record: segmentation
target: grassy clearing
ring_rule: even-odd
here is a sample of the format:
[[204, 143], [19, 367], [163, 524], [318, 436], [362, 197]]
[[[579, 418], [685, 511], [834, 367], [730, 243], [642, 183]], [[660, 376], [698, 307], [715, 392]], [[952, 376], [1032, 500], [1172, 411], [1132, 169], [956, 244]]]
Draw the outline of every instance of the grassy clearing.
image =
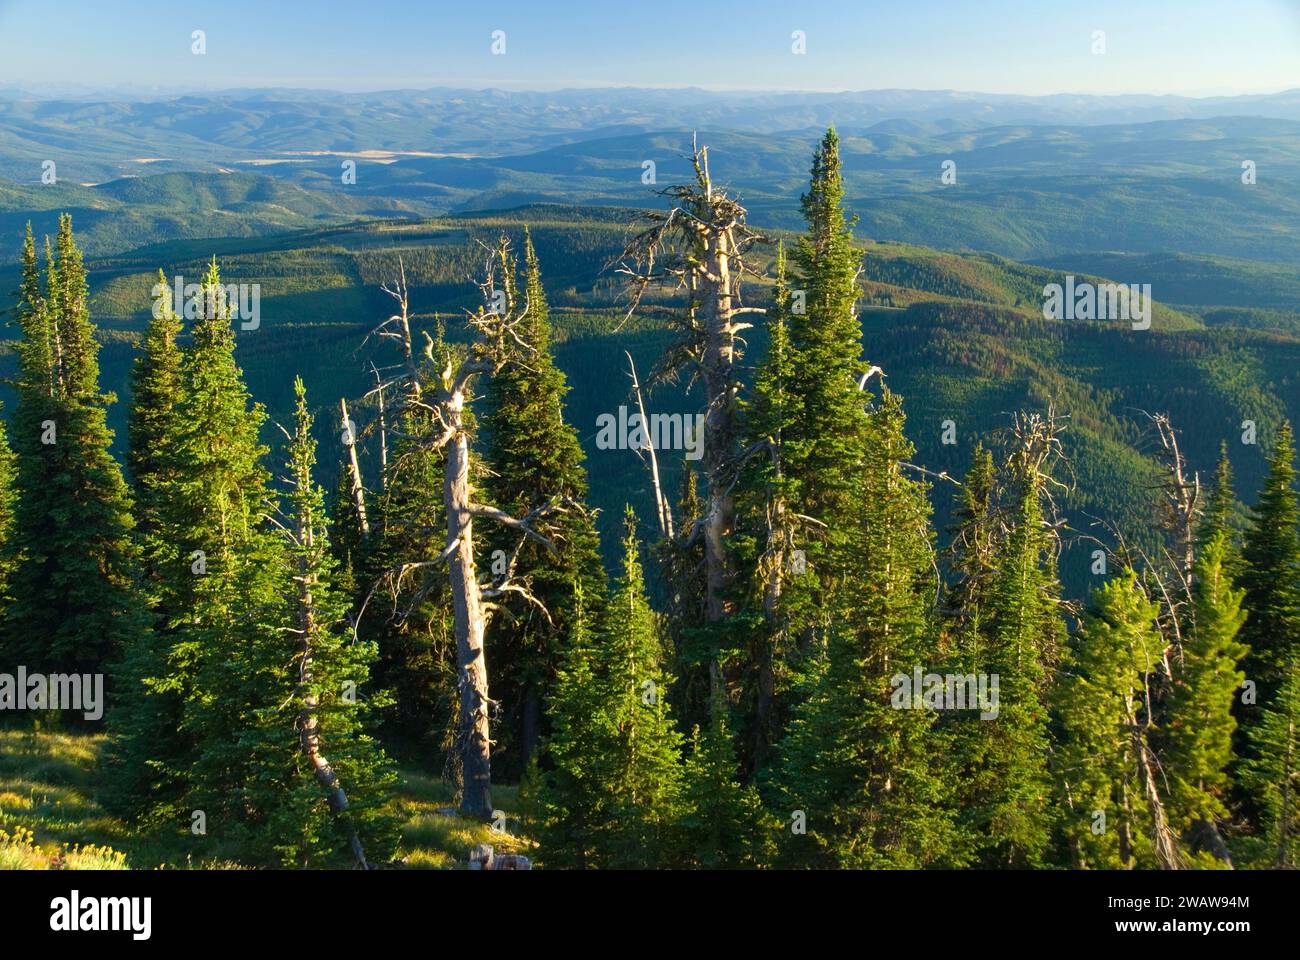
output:
[[[239, 869], [238, 863], [189, 861], [176, 840], [141, 834], [102, 810], [95, 798], [98, 785], [98, 761], [107, 739], [102, 735], [0, 728], [0, 869]], [[471, 849], [481, 843], [491, 844], [498, 853], [528, 853], [532, 843], [518, 835], [517, 787], [494, 787], [495, 806], [504, 814], [505, 830], [453, 816], [453, 788], [440, 780], [414, 770], [403, 770], [396, 808], [403, 821], [402, 840], [396, 859], [401, 867], [411, 869], [465, 869]]]

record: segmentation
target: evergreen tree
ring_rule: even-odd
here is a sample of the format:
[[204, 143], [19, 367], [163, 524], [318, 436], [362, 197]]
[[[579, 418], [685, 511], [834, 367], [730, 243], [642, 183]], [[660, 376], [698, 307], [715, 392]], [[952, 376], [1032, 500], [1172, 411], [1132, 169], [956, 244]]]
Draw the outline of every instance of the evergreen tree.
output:
[[777, 784], [777, 808], [792, 818], [806, 817], [806, 835], [790, 834], [786, 851], [791, 862], [852, 867], [913, 867], [961, 862], [952, 810], [952, 772], [947, 768], [948, 746], [936, 727], [936, 714], [907, 697], [899, 701], [899, 679], [909, 679], [916, 665], [928, 672], [934, 636], [929, 614], [932, 575], [927, 506], [922, 485], [904, 476], [901, 465], [913, 452], [904, 434], [900, 399], [885, 390], [880, 409], [873, 416], [873, 436], [860, 466], [865, 521], [855, 537], [860, 565], [854, 572], [852, 599], [838, 593], [824, 661], [810, 681], [808, 698], [798, 709], [782, 748], [782, 768]]
[[4, 421], [0, 418], [0, 622], [3, 621], [4, 611], [10, 599], [9, 584], [17, 559], [13, 552], [13, 528], [14, 524], [16, 465], [15, 458], [9, 446]]
[[1260, 721], [1249, 731], [1250, 757], [1240, 766], [1240, 780], [1260, 809], [1256, 860], [1259, 865], [1277, 868], [1293, 868], [1300, 864], [1300, 750], [1300, 661], [1294, 658], [1284, 665], [1279, 691], [1267, 706]]
[[[266, 414], [251, 400], [234, 357], [234, 334], [214, 259], [202, 283], [203, 303], [182, 358], [180, 397], [156, 455], [154, 481], [158, 526], [150, 558], [160, 619], [157, 636], [131, 650], [121, 674], [135, 695], [125, 698], [109, 769], [114, 772], [113, 805], [143, 818], [174, 822], [198, 808], [211, 820], [226, 819], [220, 837], [240, 849], [249, 836], [240, 795], [252, 772], [241, 744], [249, 704], [263, 705], [275, 695], [292, 650], [286, 639], [289, 623], [282, 580], [283, 549], [265, 520], [270, 508], [269, 475], [261, 461], [267, 451], [258, 438]], [[265, 644], [277, 644], [279, 660], [266, 652]]]
[[143, 353], [135, 360], [131, 381], [132, 404], [128, 424], [128, 465], [136, 502], [137, 536], [143, 544], [146, 572], [149, 568], [149, 559], [160, 547], [150, 541], [159, 531], [162, 506], [158, 498], [165, 488], [168, 472], [165, 458], [169, 447], [169, 431], [174, 429], [174, 415], [181, 398], [181, 353], [178, 340], [182, 324], [174, 309], [165, 276], [160, 269], [153, 313], [145, 336]]
[[[1281, 685], [1283, 668], [1300, 649], [1300, 511], [1297, 506], [1293, 436], [1289, 422], [1280, 427], [1269, 461], [1270, 466], [1244, 542], [1240, 583], [1245, 590], [1245, 606], [1249, 613], [1240, 638], [1251, 648], [1244, 665], [1247, 679], [1257, 684], [1259, 705], [1269, 703]], [[1258, 711], [1247, 710], [1240, 716], [1245, 725], [1253, 723]]]
[[1243, 592], [1233, 589], [1226, 565], [1230, 549], [1226, 531], [1212, 527], [1217, 530], [1199, 552], [1193, 577], [1194, 626], [1182, 645], [1181, 664], [1169, 698], [1165, 735], [1165, 769], [1171, 792], [1171, 820], [1174, 828], [1223, 857], [1225, 850], [1215, 824], [1229, 814], [1224, 804], [1228, 785], [1227, 767], [1232, 757], [1232, 736], [1237, 724], [1231, 712], [1244, 676], [1237, 666], [1248, 649], [1236, 639], [1246, 615], [1241, 605]]
[[1159, 663], [1163, 640], [1157, 625], [1159, 606], [1148, 600], [1131, 570], [1094, 591], [1093, 606], [1080, 632], [1073, 657], [1058, 686], [1056, 704], [1063, 734], [1054, 755], [1064, 814], [1063, 830], [1076, 868], [1107, 869], [1158, 867], [1157, 841], [1160, 828], [1148, 790], [1152, 766], [1146, 734], [1150, 705], [1146, 700], [1154, 664]]
[[674, 725], [665, 697], [669, 681], [663, 669], [663, 646], [655, 616], [647, 601], [634, 513], [627, 511], [622, 572], [609, 601], [601, 655], [607, 712], [612, 742], [607, 756], [597, 759], [607, 795], [604, 816], [596, 840], [605, 866], [617, 868], [673, 865], [680, 849], [679, 824], [683, 809], [682, 737]]
[[549, 732], [542, 744], [541, 755], [533, 758], [521, 790], [526, 796], [529, 826], [539, 845], [541, 862], [547, 867], [587, 869], [599, 863], [598, 834], [608, 797], [599, 761], [614, 744], [614, 731], [608, 720], [602, 679], [599, 674], [599, 652], [589, 629], [581, 583], [576, 586], [570, 631], [560, 652], [552, 694], [548, 704]]
[[1203, 544], [1208, 543], [1221, 533], [1227, 535], [1226, 548], [1231, 552], [1233, 548], [1233, 538], [1232, 519], [1235, 503], [1233, 488], [1233, 473], [1227, 450], [1227, 443], [1223, 440], [1220, 447], [1220, 455], [1216, 467], [1215, 478], [1210, 497], [1202, 518], [1198, 539]]
[[281, 636], [265, 635], [249, 650], [265, 655], [268, 671], [281, 670], [268, 686], [272, 697], [248, 702], [240, 744], [257, 773], [241, 790], [244, 807], [265, 817], [265, 827], [252, 846], [264, 858], [292, 866], [326, 865], [349, 860], [361, 866], [387, 860], [396, 846], [396, 825], [385, 809], [397, 777], [379, 746], [363, 730], [362, 717], [377, 701], [360, 697], [376, 653], [375, 643], [353, 642], [346, 616], [347, 600], [334, 586], [335, 565], [324, 520], [324, 497], [312, 478], [316, 448], [303, 382], [295, 381], [297, 407], [286, 467], [290, 486], [284, 527], [285, 555], [282, 588], [292, 605], [291, 628]]
[[788, 719], [791, 692], [800, 666], [791, 626], [814, 621], [805, 549], [807, 534], [796, 507], [801, 503], [800, 487], [786, 465], [786, 437], [796, 434], [802, 399], [792, 391], [793, 351], [790, 341], [791, 298], [784, 245], [778, 244], [775, 268], [775, 293], [767, 317], [769, 340], [767, 351], [755, 374], [753, 388], [744, 408], [742, 447], [759, 451], [746, 460], [737, 495], [738, 553], [749, 557], [745, 564], [752, 569], [753, 598], [737, 618], [745, 621], [750, 638], [746, 660], [749, 674], [743, 682], [746, 756], [750, 769], [761, 769], [771, 761], [771, 749]]
[[115, 397], [99, 392], [98, 343], [88, 310], [88, 292], [82, 256], [73, 236], [71, 216], [63, 214], [53, 252], [47, 240], [45, 279], [40, 278], [30, 226], [25, 239], [17, 316], [23, 337], [18, 347], [17, 403], [10, 436], [16, 458], [15, 503], [9, 556], [16, 558], [8, 589], [12, 600], [5, 609], [0, 654], [6, 662], [24, 664], [49, 672], [103, 673], [110, 660], [148, 631], [148, 620], [135, 592], [137, 571], [129, 496], [118, 465], [109, 452], [113, 436], [106, 424], [106, 410]]
[[1040, 696], [1057, 658], [1063, 626], [1058, 613], [1059, 591], [1052, 545], [1047, 536], [1040, 501], [1042, 479], [1032, 472], [1023, 472], [1018, 481], [1020, 498], [1010, 535], [996, 561], [990, 595], [985, 602], [988, 635], [975, 641], [973, 650], [962, 650], [962, 674], [998, 676], [999, 701], [995, 718], [962, 716], [972, 754], [962, 814], [981, 848], [983, 862], [989, 866], [1041, 866], [1051, 837], [1050, 782], [1046, 767], [1048, 748], [1047, 713]]
[[[567, 631], [577, 586], [581, 583], [590, 615], [598, 616], [606, 592], [597, 533], [590, 513], [584, 507], [588, 484], [576, 432], [564, 421], [563, 404], [568, 385], [552, 356], [549, 310], [531, 237], [525, 229], [525, 314], [518, 333], [530, 350], [515, 346], [510, 361], [489, 380], [486, 392], [488, 414], [484, 417], [485, 459], [492, 469], [484, 485], [490, 501], [511, 516], [522, 517], [550, 507], [555, 510], [536, 521], [551, 541], [552, 551], [530, 538], [522, 539], [508, 527], [493, 528], [487, 538], [489, 561], [485, 566], [497, 581], [504, 577], [510, 558], [518, 570], [528, 572], [529, 590], [545, 611], [517, 596], [504, 598], [489, 628], [489, 687], [506, 708], [508, 720], [497, 728], [506, 744], [495, 751], [494, 763], [506, 776], [525, 767], [541, 733], [542, 708], [549, 694], [560, 638]], [[516, 283], [513, 262], [503, 266], [507, 283]]]
[[718, 697], [713, 700], [713, 717], [710, 727], [702, 734], [697, 726], [692, 732], [692, 748], [685, 765], [684, 839], [691, 862], [702, 867], [728, 869], [764, 867], [770, 862], [776, 851], [775, 839], [779, 826], [763, 808], [757, 789], [741, 782], [727, 717], [727, 705]]

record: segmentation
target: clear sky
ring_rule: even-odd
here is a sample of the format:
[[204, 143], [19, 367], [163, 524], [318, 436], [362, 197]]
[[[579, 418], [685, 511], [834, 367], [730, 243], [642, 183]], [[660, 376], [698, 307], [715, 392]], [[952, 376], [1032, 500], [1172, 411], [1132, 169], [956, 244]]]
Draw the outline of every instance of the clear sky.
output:
[[[52, 82], [173, 90], [253, 86], [296, 86], [351, 90], [441, 86], [495, 87], [542, 90], [574, 86], [699, 86], [717, 89], [857, 90], [886, 88], [949, 89], [998, 93], [1172, 93], [1198, 95], [1271, 92], [1300, 86], [1300, 0], [837, 0], [514, 0], [404, 0], [0, 0], [0, 81], [35, 89]], [[506, 31], [506, 54], [495, 57], [490, 50], [493, 30]], [[207, 55], [191, 54], [191, 32], [206, 31]], [[799, 29], [806, 35], [806, 55], [791, 53], [791, 33]], [[1091, 54], [1095, 30], [1105, 31], [1106, 54]]]

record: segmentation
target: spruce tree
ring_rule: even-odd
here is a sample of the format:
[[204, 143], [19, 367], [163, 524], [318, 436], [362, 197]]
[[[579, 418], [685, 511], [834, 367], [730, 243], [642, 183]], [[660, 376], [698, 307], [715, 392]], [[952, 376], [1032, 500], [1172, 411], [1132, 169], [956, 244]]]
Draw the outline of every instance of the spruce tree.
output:
[[[909, 679], [916, 666], [929, 673], [935, 637], [929, 611], [933, 587], [928, 506], [922, 485], [904, 475], [902, 465], [913, 453], [904, 433], [900, 399], [886, 390], [872, 423], [872, 442], [863, 449], [860, 470], [865, 520], [853, 540], [860, 566], [849, 568], [853, 589], [837, 593], [824, 660], [808, 684], [808, 698], [797, 710], [782, 749], [782, 767], [776, 785], [776, 810], [793, 824], [785, 850], [790, 862], [817, 865], [912, 868], [940, 864], [959, 865], [962, 859], [952, 808], [953, 773], [948, 767], [949, 750], [932, 710], [897, 695], [900, 677]], [[807, 834], [793, 831], [802, 820]]]
[[16, 491], [15, 486], [16, 462], [8, 442], [4, 420], [0, 417], [0, 622], [4, 621], [4, 611], [10, 599], [9, 584], [17, 559], [13, 552], [13, 532]]
[[1280, 689], [1264, 710], [1261, 719], [1248, 733], [1250, 756], [1240, 767], [1239, 778], [1259, 809], [1259, 822], [1253, 859], [1257, 865], [1282, 869], [1295, 868], [1300, 862], [1300, 660], [1294, 658], [1283, 665]]
[[664, 670], [663, 644], [656, 618], [647, 601], [635, 516], [629, 508], [626, 515], [622, 571], [609, 602], [600, 658], [612, 741], [607, 755], [597, 759], [607, 794], [605, 813], [596, 838], [605, 866], [619, 868], [674, 865], [680, 855], [680, 820], [683, 810], [682, 737], [674, 725], [665, 695], [670, 682]]
[[[1284, 423], [1278, 432], [1269, 460], [1269, 469], [1243, 545], [1240, 584], [1245, 590], [1245, 607], [1249, 613], [1240, 638], [1251, 648], [1244, 664], [1247, 679], [1257, 684], [1259, 705], [1269, 703], [1281, 685], [1283, 669], [1300, 649], [1300, 513], [1295, 486], [1294, 445], [1290, 423]], [[1247, 709], [1240, 715], [1245, 725], [1252, 724], [1259, 711]]]
[[138, 574], [129, 496], [118, 465], [109, 452], [113, 436], [106, 423], [106, 410], [115, 398], [99, 391], [98, 343], [90, 317], [86, 274], [69, 215], [63, 214], [53, 252], [47, 239], [45, 277], [41, 279], [29, 225], [22, 258], [22, 278], [17, 314], [23, 337], [18, 346], [17, 402], [10, 435], [16, 457], [15, 504], [9, 554], [16, 558], [8, 589], [12, 600], [4, 611], [0, 657], [47, 672], [103, 673], [124, 648], [147, 634], [149, 621], [135, 591]]
[[1059, 593], [1052, 545], [1047, 537], [1040, 503], [1042, 478], [1025, 471], [1017, 479], [1019, 501], [1011, 532], [996, 561], [991, 590], [985, 603], [986, 633], [960, 660], [962, 674], [998, 676], [999, 702], [996, 717], [962, 717], [969, 729], [972, 757], [962, 814], [982, 850], [981, 859], [988, 866], [1040, 867], [1051, 839], [1051, 790], [1046, 765], [1048, 751], [1047, 712], [1041, 697], [1058, 655], [1063, 626], [1058, 613]]
[[1094, 869], [1145, 868], [1159, 867], [1160, 824], [1148, 788], [1154, 776], [1146, 730], [1151, 705], [1145, 701], [1155, 663], [1159, 662], [1164, 641], [1156, 622], [1160, 606], [1149, 601], [1131, 570], [1096, 590], [1072, 657], [1061, 676], [1056, 695], [1056, 710], [1061, 724], [1061, 738], [1054, 752], [1054, 766], [1062, 802], [1063, 829], [1074, 867]]
[[[502, 579], [511, 558], [519, 571], [528, 571], [529, 589], [544, 610], [517, 597], [505, 597], [488, 630], [490, 687], [506, 709], [506, 723], [497, 728], [506, 745], [496, 751], [496, 764], [505, 776], [523, 769], [536, 746], [557, 657], [558, 640], [567, 631], [577, 586], [581, 582], [589, 614], [598, 617], [606, 591], [596, 528], [584, 504], [588, 488], [582, 453], [575, 430], [564, 421], [563, 406], [568, 386], [552, 355], [549, 309], [531, 236], [525, 229], [525, 314], [518, 333], [529, 349], [514, 346], [509, 362], [487, 381], [484, 458], [491, 468], [484, 487], [492, 504], [514, 517], [554, 508], [537, 522], [551, 540], [552, 550], [527, 537], [520, 546], [518, 534], [507, 527], [491, 529], [487, 538], [488, 562], [484, 564], [494, 581]], [[514, 284], [513, 264], [506, 264], [507, 281]]]
[[757, 789], [751, 784], [742, 784], [727, 717], [727, 706], [720, 696], [713, 700], [711, 726], [702, 733], [697, 726], [693, 731], [690, 752], [686, 760], [683, 828], [686, 850], [691, 863], [700, 867], [725, 869], [765, 867], [775, 854], [778, 824], [764, 809]]
[[1226, 565], [1230, 550], [1227, 533], [1220, 528], [1199, 552], [1193, 576], [1194, 626], [1182, 645], [1180, 662], [1169, 698], [1164, 739], [1166, 746], [1164, 767], [1171, 791], [1171, 824], [1193, 842], [1222, 857], [1226, 853], [1215, 822], [1226, 819], [1227, 769], [1232, 757], [1232, 736], [1237, 724], [1231, 712], [1244, 676], [1237, 667], [1248, 649], [1236, 639], [1246, 615], [1242, 607], [1242, 591], [1233, 589]]
[[149, 559], [160, 549], [152, 540], [160, 528], [162, 504], [158, 501], [168, 476], [166, 457], [170, 441], [169, 431], [175, 428], [175, 410], [181, 398], [181, 351], [178, 342], [181, 326], [164, 274], [160, 269], [153, 313], [143, 342], [143, 351], [134, 364], [131, 380], [132, 401], [128, 426], [128, 449], [127, 464], [136, 502], [137, 536], [143, 544], [145, 569], [149, 572]]
[[252, 848], [268, 860], [299, 867], [350, 862], [361, 867], [388, 860], [396, 844], [395, 824], [385, 809], [397, 777], [379, 745], [363, 730], [362, 719], [376, 702], [362, 695], [376, 651], [375, 643], [354, 642], [346, 615], [348, 602], [335, 586], [335, 566], [324, 516], [324, 496], [312, 479], [316, 448], [302, 380], [295, 380], [297, 406], [286, 466], [289, 487], [282, 534], [285, 548], [281, 587], [291, 603], [290, 625], [283, 635], [266, 634], [250, 649], [264, 654], [269, 671], [281, 670], [263, 693], [248, 703], [240, 743], [257, 773], [241, 790], [246, 809], [260, 812], [266, 823]]
[[522, 791], [527, 796], [526, 809], [530, 832], [538, 840], [541, 861], [546, 867], [587, 869], [600, 863], [597, 838], [608, 798], [600, 762], [614, 744], [614, 731], [608, 716], [598, 647], [589, 628], [581, 582], [576, 587], [570, 629], [562, 643], [548, 710], [549, 728], [539, 755], [532, 758]]

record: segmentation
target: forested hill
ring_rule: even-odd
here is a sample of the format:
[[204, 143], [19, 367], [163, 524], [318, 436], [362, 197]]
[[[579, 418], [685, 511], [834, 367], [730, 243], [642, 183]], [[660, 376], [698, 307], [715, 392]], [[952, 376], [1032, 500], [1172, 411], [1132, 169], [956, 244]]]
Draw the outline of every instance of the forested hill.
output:
[[[1138, 332], [1125, 323], [1044, 320], [1041, 289], [1071, 273], [1081, 281], [1113, 269], [1116, 281], [1151, 275], [1118, 258], [1057, 259], [1050, 266], [866, 240], [861, 311], [867, 354], [907, 402], [907, 433], [918, 449], [918, 466], [960, 477], [976, 441], [1007, 425], [1012, 411], [1055, 403], [1068, 418], [1067, 453], [1076, 487], [1067, 500], [1073, 525], [1083, 534], [1097, 534], [1093, 518], [1115, 521], [1139, 537], [1151, 519], [1152, 439], [1143, 412], [1168, 412], [1184, 433], [1189, 463], [1209, 475], [1221, 440], [1227, 440], [1242, 492], [1257, 488], [1272, 432], [1283, 417], [1300, 418], [1300, 341], [1289, 335], [1291, 314], [1275, 309], [1261, 331], [1231, 324], [1257, 321], [1258, 292], [1239, 263], [1215, 260], [1216, 279], [1239, 280], [1201, 285], [1153, 283], [1153, 328]], [[439, 318], [456, 337], [463, 309], [474, 304], [485, 243], [504, 231], [516, 238], [529, 225], [552, 307], [557, 359], [569, 381], [568, 412], [585, 448], [607, 558], [612, 557], [624, 503], [632, 502], [645, 523], [653, 515], [647, 469], [631, 451], [596, 448], [596, 418], [630, 402], [625, 349], [643, 374], [651, 368], [667, 337], [652, 303], [627, 323], [610, 263], [639, 213], [626, 208], [543, 205], [429, 220], [364, 222], [255, 237], [171, 241], [89, 261], [93, 315], [106, 342], [102, 359], [106, 386], [126, 400], [128, 370], [150, 311], [150, 291], [159, 270], [197, 282], [208, 260], [216, 255], [226, 282], [261, 284], [260, 328], [237, 333], [237, 355], [255, 397], [265, 403], [273, 421], [286, 423], [293, 409], [292, 374], [301, 370], [315, 409], [325, 471], [339, 460], [337, 398], [361, 396], [373, 380], [360, 347], [367, 331], [392, 311], [380, 285], [393, 279], [400, 258], [406, 269], [416, 325], [431, 330]], [[671, 384], [655, 391], [648, 402], [654, 411], [692, 413], [700, 402]], [[1076, 593], [1085, 586], [1088, 548], [1062, 560], [1063, 580]], [[942, 527], [955, 487], [938, 478], [931, 495]], [[767, 346], [761, 322], [750, 333], [744, 365], [748, 370]], [[666, 486], [676, 490], [680, 454], [665, 453]], [[765, 306], [771, 290], [759, 283], [748, 287], [747, 302]], [[110, 409], [110, 423], [123, 443], [125, 402]], [[1241, 444], [1243, 420], [1258, 424], [1258, 445]], [[0, 290], [16, 289], [16, 269], [0, 271]], [[763, 245], [756, 260], [770, 273], [771, 245]], [[943, 443], [946, 420], [954, 426], [956, 443]]]

